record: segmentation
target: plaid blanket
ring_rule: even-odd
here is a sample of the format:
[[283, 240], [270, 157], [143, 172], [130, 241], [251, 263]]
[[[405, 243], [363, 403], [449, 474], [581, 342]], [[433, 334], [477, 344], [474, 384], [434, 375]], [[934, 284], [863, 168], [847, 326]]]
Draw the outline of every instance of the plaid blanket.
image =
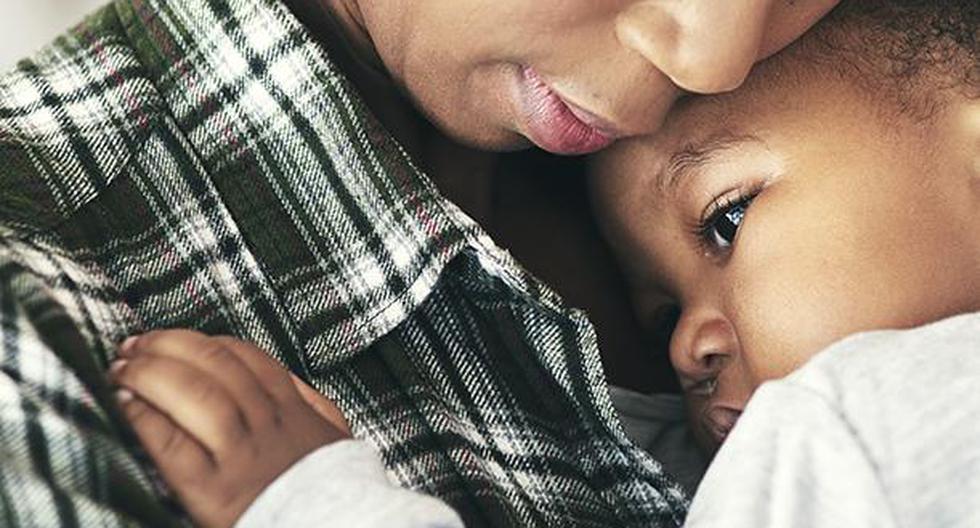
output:
[[322, 48], [276, 0], [117, 0], [0, 79], [0, 524], [7, 526], [173, 525], [187, 522], [153, 476], [153, 469], [119, 418], [102, 373], [123, 336], [153, 328], [186, 327], [250, 339], [340, 405], [356, 433], [381, 451], [390, 475], [404, 486], [444, 498], [472, 526], [676, 526], [683, 520], [688, 500], [658, 464], [626, 438], [609, 401], [593, 331], [587, 320], [523, 270], [454, 205], [445, 200], [371, 116]]

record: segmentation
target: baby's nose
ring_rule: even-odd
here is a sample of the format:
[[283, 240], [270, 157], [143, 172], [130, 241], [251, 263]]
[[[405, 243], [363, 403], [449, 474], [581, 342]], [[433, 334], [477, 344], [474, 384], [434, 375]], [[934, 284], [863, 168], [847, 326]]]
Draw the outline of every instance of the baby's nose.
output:
[[683, 311], [677, 327], [671, 340], [670, 352], [672, 364], [681, 376], [697, 379], [717, 376], [727, 364], [739, 354], [738, 340], [733, 326], [722, 314], [708, 309], [695, 309]]

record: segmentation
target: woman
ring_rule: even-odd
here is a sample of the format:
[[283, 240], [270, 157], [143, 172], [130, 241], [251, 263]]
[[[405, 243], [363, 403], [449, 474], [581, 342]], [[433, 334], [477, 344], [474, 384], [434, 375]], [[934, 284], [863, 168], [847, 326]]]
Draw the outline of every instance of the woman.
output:
[[[126, 446], [102, 372], [123, 337], [146, 329], [181, 326], [248, 339], [338, 403], [356, 435], [378, 449], [399, 484], [441, 496], [470, 524], [679, 524], [685, 496], [652, 459], [627, 441], [612, 414], [590, 325], [500, 251], [482, 230], [435, 191], [415, 165], [427, 168], [451, 199], [484, 163], [454, 140], [494, 151], [536, 145], [563, 154], [592, 152], [621, 138], [651, 131], [682, 89], [708, 93], [739, 84], [753, 62], [792, 41], [836, 2], [798, 4], [762, 0], [724, 3], [465, 1], [287, 3], [265, 0], [143, 2], [119, 0], [0, 80], [0, 165], [9, 184], [0, 197], [4, 247], [4, 396], [5, 408], [24, 410], [4, 417], [4, 513], [11, 524], [168, 523], [170, 516], [151, 495], [151, 480]], [[319, 436], [265, 471], [256, 491], [327, 437]], [[232, 378], [200, 371], [200, 396]], [[251, 499], [235, 499], [220, 518], [232, 522]]]

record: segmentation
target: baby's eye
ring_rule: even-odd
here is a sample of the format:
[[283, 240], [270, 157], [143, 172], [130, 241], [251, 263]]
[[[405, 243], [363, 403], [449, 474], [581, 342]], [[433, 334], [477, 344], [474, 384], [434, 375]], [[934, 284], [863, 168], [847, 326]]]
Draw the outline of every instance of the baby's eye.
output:
[[726, 249], [731, 247], [734, 242], [739, 228], [755, 195], [746, 195], [716, 206], [701, 224], [698, 230], [702, 242], [712, 249]]

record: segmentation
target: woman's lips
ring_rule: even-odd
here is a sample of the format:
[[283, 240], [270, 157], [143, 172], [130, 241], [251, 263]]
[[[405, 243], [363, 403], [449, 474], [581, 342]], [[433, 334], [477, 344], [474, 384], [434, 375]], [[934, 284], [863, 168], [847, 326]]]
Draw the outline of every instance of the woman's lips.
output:
[[547, 85], [539, 75], [530, 67], [524, 66], [522, 70], [519, 96], [526, 119], [527, 134], [531, 140], [543, 149], [556, 154], [575, 155], [586, 154], [600, 150], [611, 144], [617, 137], [617, 133], [598, 117], [566, 101]]

